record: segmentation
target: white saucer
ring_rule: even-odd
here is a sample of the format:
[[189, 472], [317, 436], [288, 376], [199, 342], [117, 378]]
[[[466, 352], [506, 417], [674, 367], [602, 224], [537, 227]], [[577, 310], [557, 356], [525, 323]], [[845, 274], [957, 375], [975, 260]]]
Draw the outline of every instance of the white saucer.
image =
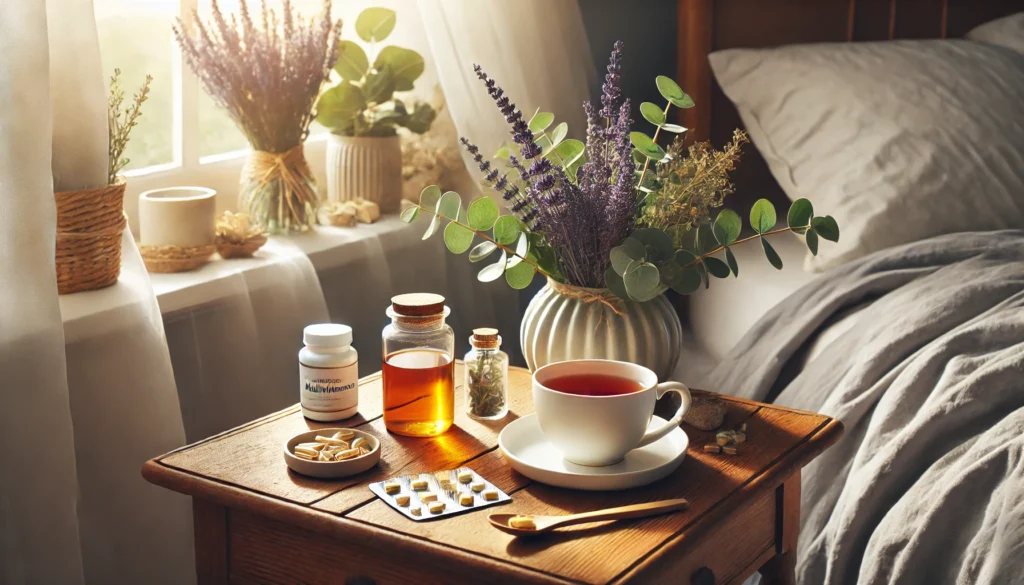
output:
[[[630, 451], [622, 461], [614, 465], [599, 467], [588, 467], [566, 461], [558, 450], [545, 439], [535, 413], [509, 423], [499, 434], [499, 447], [504, 457], [515, 470], [536, 481], [554, 486], [575, 489], [597, 491], [622, 490], [646, 485], [667, 476], [679, 466], [685, 457], [689, 440], [682, 428], [677, 428], [661, 439], [643, 448]], [[665, 424], [665, 420], [655, 415], [649, 424], [650, 429]]]

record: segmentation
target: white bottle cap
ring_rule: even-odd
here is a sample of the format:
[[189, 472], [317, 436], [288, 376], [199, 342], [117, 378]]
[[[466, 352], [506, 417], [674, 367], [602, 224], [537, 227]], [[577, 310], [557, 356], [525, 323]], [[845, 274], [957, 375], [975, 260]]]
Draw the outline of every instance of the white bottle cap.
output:
[[310, 325], [304, 328], [303, 337], [304, 344], [308, 346], [323, 347], [343, 347], [351, 345], [352, 341], [352, 330], [350, 326], [342, 324], [327, 323]]

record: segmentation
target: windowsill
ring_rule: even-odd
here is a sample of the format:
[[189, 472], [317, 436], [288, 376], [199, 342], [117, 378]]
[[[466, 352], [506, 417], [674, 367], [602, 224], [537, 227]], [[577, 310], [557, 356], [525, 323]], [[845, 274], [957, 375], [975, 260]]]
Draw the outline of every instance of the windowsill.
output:
[[141, 267], [124, 267], [118, 283], [105, 289], [59, 296], [60, 306], [67, 343], [116, 329], [120, 324], [117, 314], [135, 306], [146, 289], [146, 278], [150, 280], [162, 316], [212, 303], [233, 291], [229, 281], [243, 275], [247, 283], [259, 282], [261, 272], [296, 258], [301, 262], [309, 261], [317, 272], [351, 261], [355, 255], [342, 250], [347, 246], [372, 245], [381, 235], [411, 228], [396, 216], [388, 216], [373, 224], [361, 224], [352, 228], [317, 227], [313, 232], [286, 236], [273, 236], [252, 258], [223, 260], [218, 256], [197, 270], [170, 274], [146, 274]]

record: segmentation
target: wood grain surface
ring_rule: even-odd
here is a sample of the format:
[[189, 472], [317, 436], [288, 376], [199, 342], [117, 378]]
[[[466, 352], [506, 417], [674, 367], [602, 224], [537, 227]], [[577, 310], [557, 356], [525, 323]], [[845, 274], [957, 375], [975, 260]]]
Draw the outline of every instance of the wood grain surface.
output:
[[[479, 577], [481, 567], [499, 567], [501, 574], [518, 574], [525, 582], [628, 583], [660, 582], [661, 576], [708, 565], [723, 583], [744, 571], [753, 572], [776, 552], [776, 488], [840, 436], [841, 424], [825, 416], [726, 397], [726, 429], [746, 423], [748, 438], [736, 456], [704, 453], [703, 444], [714, 441], [714, 433], [683, 426], [690, 438], [690, 450], [681, 467], [667, 478], [646, 487], [622, 492], [581, 492], [536, 484], [511, 469], [496, 449], [498, 432], [509, 422], [532, 412], [530, 372], [513, 367], [509, 372], [510, 415], [502, 421], [478, 422], [459, 414], [450, 432], [428, 440], [387, 434], [380, 416], [380, 378], [374, 375], [360, 382], [360, 417], [339, 423], [314, 423], [292, 408], [148, 462], [143, 473], [152, 482], [228, 507], [231, 582], [283, 582], [267, 547], [280, 551], [299, 551], [313, 535], [321, 535], [340, 548], [372, 539], [374, 549], [393, 549], [404, 555], [448, 558], [436, 570], [455, 562], [475, 568]], [[471, 467], [513, 497], [511, 504], [488, 511], [557, 515], [678, 497], [690, 500], [689, 510], [652, 518], [569, 527], [535, 540], [516, 539], [489, 526], [484, 510], [433, 522], [412, 522], [375, 498], [365, 485], [394, 475], [435, 471], [464, 465]], [[281, 452], [282, 444], [294, 433], [325, 426], [354, 426], [377, 435], [384, 450], [380, 466], [358, 477], [333, 481], [305, 478], [286, 469]], [[713, 545], [736, 557], [728, 568], [712, 558], [678, 556], [679, 551], [707, 551]], [[261, 541], [252, 525], [268, 523], [279, 528]], [[359, 568], [333, 560], [322, 568], [357, 572]], [[402, 573], [373, 576], [376, 583], [401, 582]], [[749, 527], [737, 542], [735, 532], [730, 526]], [[462, 388], [456, 390], [457, 413], [462, 411]], [[303, 582], [320, 583], [314, 570]], [[220, 571], [215, 555], [209, 569]], [[205, 510], [206, 517], [218, 518], [216, 511]], [[459, 363], [456, 380], [463, 378]]]

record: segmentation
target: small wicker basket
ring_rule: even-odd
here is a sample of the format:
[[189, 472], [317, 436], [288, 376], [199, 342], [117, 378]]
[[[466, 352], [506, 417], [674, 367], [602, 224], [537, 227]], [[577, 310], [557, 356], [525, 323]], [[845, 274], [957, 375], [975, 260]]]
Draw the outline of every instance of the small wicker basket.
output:
[[116, 284], [120, 273], [122, 233], [126, 226], [126, 217], [123, 210], [125, 179], [119, 176], [114, 184], [99, 188], [76, 191], [55, 192], [57, 218], [56, 266], [58, 293], [63, 294], [99, 289]]

